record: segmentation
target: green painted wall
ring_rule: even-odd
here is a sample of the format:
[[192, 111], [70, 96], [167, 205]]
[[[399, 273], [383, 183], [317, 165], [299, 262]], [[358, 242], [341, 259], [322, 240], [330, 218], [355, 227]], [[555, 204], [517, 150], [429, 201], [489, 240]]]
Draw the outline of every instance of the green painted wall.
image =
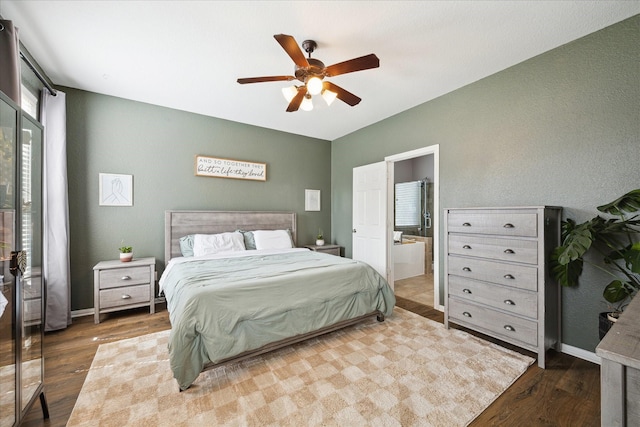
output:
[[[564, 207], [564, 216], [582, 221], [596, 214], [595, 206], [611, 201], [630, 190], [640, 186], [640, 19], [636, 16], [541, 55], [443, 96], [332, 142], [332, 235], [337, 243], [345, 246], [347, 257], [351, 254], [352, 169], [357, 166], [380, 161], [386, 156], [436, 144], [440, 145], [440, 208], [483, 206], [559, 205]], [[598, 344], [597, 313], [606, 308], [601, 296], [604, 280], [591, 268], [586, 268], [580, 288], [563, 289], [563, 343], [590, 351]], [[443, 249], [442, 242], [439, 249], [442, 269]]]
[[[330, 188], [331, 146], [329, 142], [117, 98], [68, 88], [61, 88], [67, 95], [67, 122], [71, 249], [72, 307], [76, 310], [93, 307], [93, 266], [101, 260], [116, 259], [121, 240], [132, 246], [136, 256], [155, 256], [160, 272], [164, 264], [164, 211], [171, 209], [249, 210], [293, 211], [297, 213], [299, 244], [313, 243], [319, 227], [328, 232], [331, 227]], [[194, 159], [197, 154], [267, 163], [267, 182], [260, 182], [194, 176]], [[117, 173], [134, 175], [134, 205], [130, 207], [105, 207], [98, 204], [98, 173]], [[306, 188], [322, 190], [322, 210], [318, 212], [304, 212], [304, 192]]]

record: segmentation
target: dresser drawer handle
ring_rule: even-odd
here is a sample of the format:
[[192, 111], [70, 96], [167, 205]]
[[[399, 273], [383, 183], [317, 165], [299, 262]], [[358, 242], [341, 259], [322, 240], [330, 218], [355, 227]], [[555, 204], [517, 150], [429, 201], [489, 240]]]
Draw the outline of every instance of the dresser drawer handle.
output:
[[471, 227], [471, 224], [467, 222], [466, 222], [461, 225], [464, 227]]
[[511, 280], [514, 280], [515, 278], [514, 276], [510, 274], [507, 274], [503, 276], [505, 279]]
[[513, 224], [509, 223], [507, 223], [502, 226], [505, 228], [515, 228]]
[[123, 294], [121, 297], [121, 299], [125, 300], [127, 299], [131, 299], [131, 296], [126, 294]]
[[515, 332], [515, 328], [510, 325], [506, 325], [505, 324], [504, 329], [511, 332]]
[[470, 318], [473, 316], [470, 313], [465, 311], [466, 312], [461, 313], [466, 317]]
[[466, 288], [464, 290], [463, 288], [463, 293], [470, 294], [472, 294], [472, 291]]
[[504, 252], [506, 254], [515, 254], [515, 252], [511, 249], [505, 249]]
[[464, 244], [463, 249], [472, 249], [470, 245], [465, 245]]
[[468, 267], [463, 267], [462, 270], [466, 272], [471, 272], [472, 270]]
[[131, 280], [131, 277], [127, 275], [123, 276], [122, 275], [121, 280]]
[[505, 302], [504, 303], [507, 305], [515, 305], [515, 304], [512, 300], [508, 299], [503, 301]]

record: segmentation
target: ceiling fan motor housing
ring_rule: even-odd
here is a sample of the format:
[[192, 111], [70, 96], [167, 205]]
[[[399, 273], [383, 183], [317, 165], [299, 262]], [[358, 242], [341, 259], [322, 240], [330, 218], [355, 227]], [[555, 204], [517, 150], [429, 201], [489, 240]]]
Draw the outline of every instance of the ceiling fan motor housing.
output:
[[317, 59], [313, 58], [308, 58], [309, 67], [302, 67], [296, 66], [294, 74], [296, 78], [302, 82], [306, 82], [306, 80], [312, 77], [324, 78], [324, 72], [325, 66], [323, 62]]

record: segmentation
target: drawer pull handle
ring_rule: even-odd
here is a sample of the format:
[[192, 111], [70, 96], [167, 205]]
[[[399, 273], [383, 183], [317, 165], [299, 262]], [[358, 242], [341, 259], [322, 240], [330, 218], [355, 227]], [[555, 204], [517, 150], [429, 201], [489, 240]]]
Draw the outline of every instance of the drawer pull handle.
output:
[[470, 227], [471, 225], [470, 223], [466, 222], [461, 225], [464, 227]]
[[471, 272], [471, 269], [468, 267], [463, 267], [462, 270], [466, 272]]
[[510, 274], [507, 274], [503, 276], [505, 279], [511, 280], [514, 280], [515, 278], [514, 276]]
[[461, 313], [466, 317], [470, 318], [473, 316], [470, 313], [465, 311], [466, 312]]
[[515, 252], [511, 249], [507, 249], [503, 251], [505, 252], [503, 253], [508, 254], [515, 254]]
[[131, 277], [127, 275], [123, 276], [122, 275], [121, 280], [131, 280]]
[[515, 328], [510, 325], [506, 325], [505, 324], [504, 329], [511, 332], [515, 332]]
[[464, 290], [463, 288], [463, 293], [470, 294], [472, 294], [472, 291], [466, 288]]
[[505, 228], [515, 228], [513, 224], [509, 223], [507, 223], [502, 226]]
[[467, 245], [465, 245], [464, 244], [463, 249], [472, 249], [471, 246]]
[[126, 294], [123, 294], [121, 297], [121, 299], [127, 300], [125, 299], [131, 299], [131, 296]]
[[507, 305], [515, 305], [515, 304], [512, 300], [508, 299], [503, 301], [505, 302], [504, 303]]

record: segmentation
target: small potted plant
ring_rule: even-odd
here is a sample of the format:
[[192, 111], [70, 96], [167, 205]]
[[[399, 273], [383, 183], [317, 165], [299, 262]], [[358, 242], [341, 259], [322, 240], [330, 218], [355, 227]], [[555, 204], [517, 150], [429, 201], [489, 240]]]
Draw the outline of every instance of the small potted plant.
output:
[[123, 262], [129, 262], [132, 260], [133, 256], [132, 247], [130, 246], [126, 246], [121, 243], [122, 246], [119, 248], [120, 256], [120, 261]]
[[[551, 256], [552, 272], [562, 286], [576, 286], [585, 262], [604, 272], [610, 276], [610, 282], [604, 286], [603, 297], [609, 306], [609, 312], [600, 313], [600, 338], [602, 339], [612, 324], [611, 318], [616, 318], [640, 289], [640, 217], [637, 213], [640, 209], [640, 189], [636, 189], [608, 204], [597, 207], [598, 211], [612, 216], [612, 218], [603, 218], [598, 216], [578, 225], [572, 218], [562, 222], [562, 244], [554, 250]], [[589, 250], [601, 255], [603, 264], [589, 262], [584, 256]]]
[[322, 230], [320, 228], [319, 230], [316, 239], [316, 245], [319, 246], [323, 246], [325, 243], [323, 236]]

